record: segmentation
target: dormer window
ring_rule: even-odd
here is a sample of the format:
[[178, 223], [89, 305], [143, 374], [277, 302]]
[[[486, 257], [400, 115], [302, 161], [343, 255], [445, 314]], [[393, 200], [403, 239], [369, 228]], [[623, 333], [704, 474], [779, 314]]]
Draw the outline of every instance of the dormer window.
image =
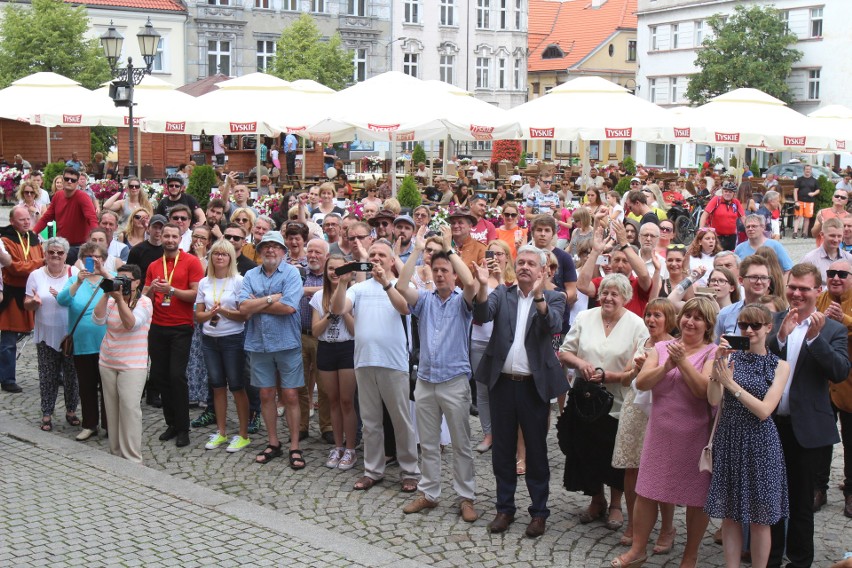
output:
[[555, 44], [549, 44], [545, 49], [542, 54], [542, 59], [557, 59], [564, 58], [565, 54], [559, 46]]

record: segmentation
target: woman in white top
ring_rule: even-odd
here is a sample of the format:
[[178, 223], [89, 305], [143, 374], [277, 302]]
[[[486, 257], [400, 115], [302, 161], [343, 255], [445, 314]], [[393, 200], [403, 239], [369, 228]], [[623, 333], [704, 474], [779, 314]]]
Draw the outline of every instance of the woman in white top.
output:
[[124, 227], [133, 211], [140, 207], [152, 214], [153, 208], [148, 198], [146, 191], [142, 189], [141, 181], [135, 177], [128, 177], [126, 180], [126, 189], [122, 192], [117, 193], [112, 196], [104, 203], [103, 208], [119, 213], [119, 227]]
[[33, 227], [37, 221], [47, 208], [44, 204], [40, 203], [39, 199], [43, 191], [35, 181], [28, 180], [21, 183], [16, 193], [18, 201], [18, 205], [22, 205], [26, 207], [30, 213], [31, 223]]
[[72, 356], [64, 356], [59, 347], [68, 330], [68, 309], [58, 304], [55, 298], [71, 276], [76, 276], [78, 269], [64, 264], [70, 244], [63, 237], [52, 237], [45, 243], [46, 265], [30, 273], [26, 284], [24, 308], [35, 312], [34, 339], [37, 353], [42, 413], [41, 429], [48, 432], [52, 430], [52, 418], [60, 383], [63, 387], [67, 423], [74, 426], [80, 426], [80, 420], [76, 415], [79, 398], [78, 382]]
[[239, 434], [232, 437], [227, 447], [226, 452], [238, 452], [250, 444], [248, 436], [249, 406], [245, 380], [244, 322], [246, 318], [238, 309], [237, 300], [242, 286], [243, 278], [237, 271], [236, 252], [229, 240], [221, 239], [211, 246], [207, 275], [199, 283], [196, 301], [196, 320], [202, 327], [201, 344], [209, 385], [212, 389], [217, 429], [210, 437], [204, 448], [213, 450], [228, 442], [226, 435], [227, 396], [226, 387], [231, 389], [238, 417]]
[[717, 254], [723, 250], [718, 241], [715, 229], [708, 227], [703, 227], [698, 230], [689, 248], [689, 265], [691, 276], [696, 274], [700, 267], [704, 267], [705, 272], [696, 278], [692, 278], [693, 282], [701, 286], [707, 286], [707, 279], [711, 270], [712, 272], [714, 259]]
[[332, 296], [339, 283], [339, 277], [334, 270], [347, 263], [342, 255], [332, 254], [327, 257], [324, 270], [323, 287], [312, 296], [310, 303], [312, 310], [312, 335], [317, 338], [317, 365], [320, 384], [328, 399], [335, 445], [326, 462], [326, 467], [348, 470], [356, 464], [356, 442], [357, 418], [354, 407], [354, 400], [356, 384], [354, 369], [354, 315], [350, 312], [342, 316], [331, 313], [330, 308]]

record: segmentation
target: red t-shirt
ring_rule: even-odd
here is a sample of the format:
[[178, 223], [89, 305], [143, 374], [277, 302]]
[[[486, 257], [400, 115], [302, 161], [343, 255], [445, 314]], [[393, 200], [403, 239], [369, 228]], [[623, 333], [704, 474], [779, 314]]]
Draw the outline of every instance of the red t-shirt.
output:
[[64, 191], [57, 191], [53, 197], [50, 204], [33, 229], [33, 232], [38, 233], [44, 229], [49, 221], [56, 221], [56, 227], [57, 235], [66, 238], [72, 246], [80, 245], [88, 240], [89, 231], [97, 227], [98, 223], [96, 211], [91, 199], [88, 194], [80, 190], [75, 190], [68, 199]]
[[483, 218], [479, 220], [476, 226], [471, 229], [470, 237], [486, 245], [491, 241], [497, 238], [496, 230], [493, 224], [489, 221]]
[[[629, 278], [633, 292], [631, 300], [625, 306], [626, 309], [637, 315], [641, 318], [644, 318], [644, 311], [650, 299], [651, 286], [646, 290], [642, 290], [639, 285], [638, 280], [635, 276], [631, 275]], [[604, 277], [593, 278], [592, 283], [595, 289], [595, 297], [597, 297], [599, 286]]]
[[[195, 302], [185, 302], [172, 295], [170, 299], [170, 305], [164, 306], [162, 304], [166, 294], [155, 293], [153, 300], [154, 307], [152, 323], [156, 325], [167, 326], [194, 325], [194, 308]], [[167, 274], [171, 275], [171, 286], [179, 290], [188, 290], [192, 284], [197, 284], [205, 275], [199, 259], [195, 256], [181, 251], [178, 257], [166, 260], [166, 266]], [[163, 256], [149, 264], [146, 274], [145, 285], [149, 287], [155, 278], [168, 279], [164, 273]]]
[[717, 235], [727, 236], [737, 234], [736, 223], [737, 218], [744, 216], [744, 209], [740, 202], [735, 198], [729, 202], [725, 202], [721, 197], [715, 196], [708, 204], [706, 210], [708, 216], [707, 225], [716, 229]]

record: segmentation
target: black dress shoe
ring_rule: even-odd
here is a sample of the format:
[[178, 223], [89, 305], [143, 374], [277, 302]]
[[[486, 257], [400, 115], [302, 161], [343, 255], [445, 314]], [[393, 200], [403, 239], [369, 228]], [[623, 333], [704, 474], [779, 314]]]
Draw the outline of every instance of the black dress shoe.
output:
[[495, 517], [487, 526], [488, 532], [493, 534], [505, 532], [514, 520], [514, 515], [498, 512]]
[[322, 434], [322, 439], [328, 444], [333, 444], [335, 443], [333, 431], [328, 431], [323, 433]]
[[189, 436], [187, 431], [182, 431], [176, 434], [176, 439], [176, 443], [175, 441], [177, 447], [184, 447], [190, 444]]
[[817, 490], [814, 495], [813, 510], [814, 513], [820, 511], [823, 506], [827, 503], [827, 499], [826, 492], [819, 490]]
[[166, 430], [159, 436], [159, 441], [167, 441], [172, 439], [176, 437], [177, 433], [176, 429], [172, 426], [168, 426]]
[[530, 538], [537, 538], [543, 535], [545, 531], [546, 525], [546, 519], [543, 517], [533, 517], [531, 521], [527, 527], [525, 531], [525, 535]]
[[158, 408], [162, 408], [162, 402], [159, 394], [148, 394], [146, 397], [146, 404], [153, 407]]
[[303, 441], [309, 437], [309, 432], [306, 430], [299, 432], [299, 441]]
[[3, 383], [0, 387], [3, 391], [11, 393], [22, 393], [22, 388], [14, 382], [10, 383]]

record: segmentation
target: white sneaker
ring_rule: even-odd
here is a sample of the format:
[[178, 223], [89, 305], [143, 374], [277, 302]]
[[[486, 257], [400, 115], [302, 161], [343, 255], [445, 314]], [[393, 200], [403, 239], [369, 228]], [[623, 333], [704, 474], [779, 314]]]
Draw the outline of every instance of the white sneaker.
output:
[[337, 468], [342, 458], [344, 453], [343, 448], [334, 448], [330, 451], [328, 459], [325, 466], [332, 469]]
[[339, 461], [338, 465], [338, 469], [343, 470], [348, 470], [354, 467], [357, 461], [357, 457], [355, 449], [346, 449], [344, 452], [342, 457]]

